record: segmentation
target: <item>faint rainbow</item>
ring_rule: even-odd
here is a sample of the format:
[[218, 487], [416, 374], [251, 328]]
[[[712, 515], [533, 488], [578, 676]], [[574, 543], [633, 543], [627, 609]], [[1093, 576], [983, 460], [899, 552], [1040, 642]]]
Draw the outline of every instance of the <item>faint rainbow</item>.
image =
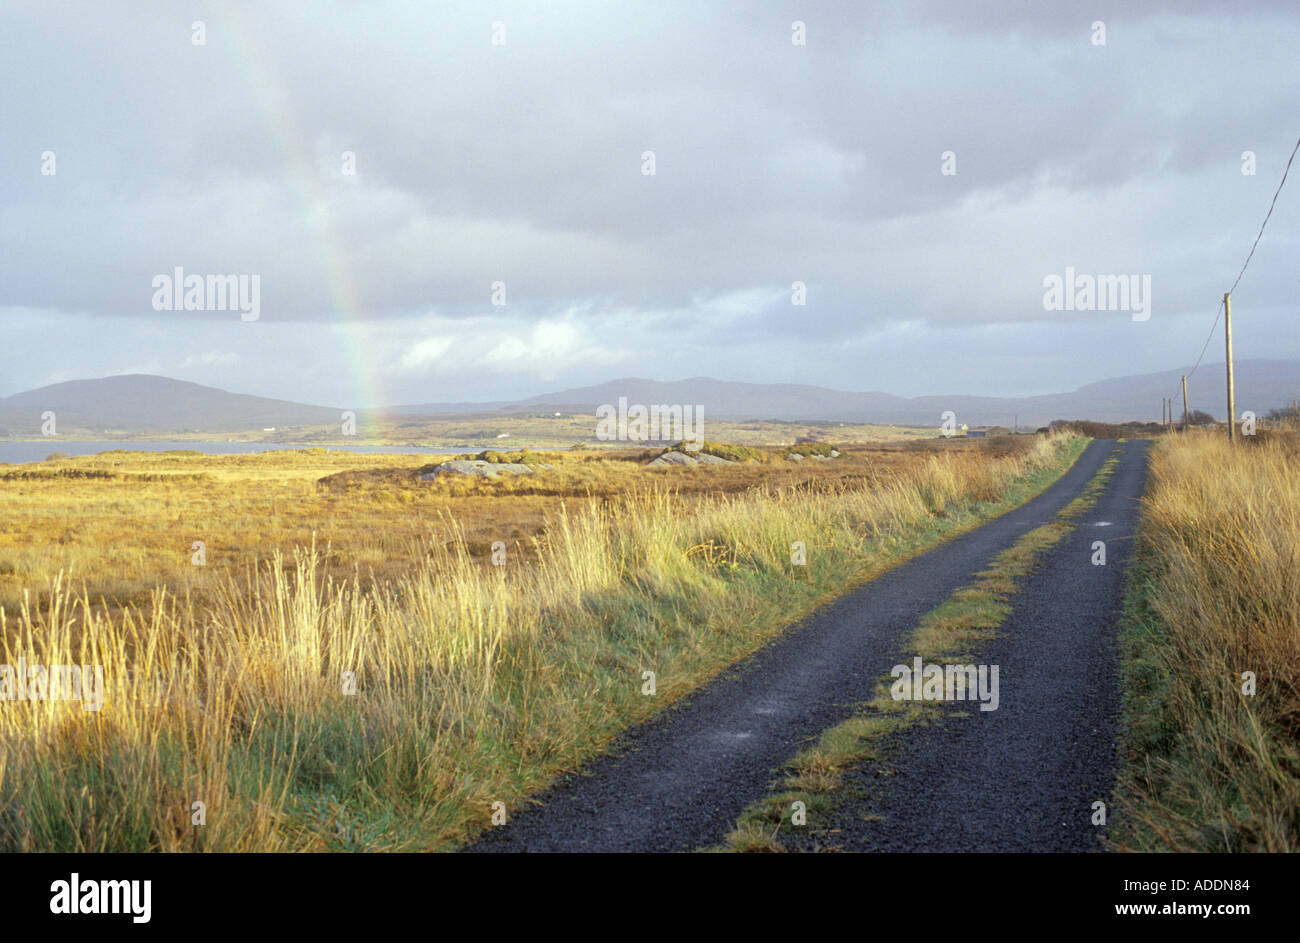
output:
[[365, 355], [376, 350], [368, 321], [362, 315], [364, 308], [361, 291], [345, 253], [339, 249], [330, 213], [330, 204], [318, 168], [304, 148], [304, 139], [293, 111], [286, 105], [289, 97], [274, 69], [274, 58], [267, 53], [255, 30], [249, 28], [236, 4], [226, 0], [217, 0], [224, 26], [219, 35], [226, 39], [276, 147], [292, 187], [304, 211], [304, 219], [314, 231], [317, 252], [335, 322], [341, 326], [345, 337], [345, 354], [350, 365], [356, 404], [337, 404], [345, 408], [387, 404], [384, 383]]

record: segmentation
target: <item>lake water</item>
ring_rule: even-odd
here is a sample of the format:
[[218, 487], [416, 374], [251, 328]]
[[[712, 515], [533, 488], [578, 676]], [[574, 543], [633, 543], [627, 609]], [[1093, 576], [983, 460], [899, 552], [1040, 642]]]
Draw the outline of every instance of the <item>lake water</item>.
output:
[[67, 441], [52, 438], [38, 441], [0, 441], [0, 463], [20, 463], [42, 461], [51, 453], [61, 452], [71, 456], [91, 455], [112, 450], [159, 452], [177, 450], [191, 450], [213, 455], [246, 454], [271, 451], [322, 448], [332, 451], [344, 451], [357, 453], [416, 454], [480, 451], [489, 446], [452, 444], [426, 447], [376, 445], [334, 446], [302, 445], [256, 442], [211, 442], [165, 441], [134, 442], [126, 441]]

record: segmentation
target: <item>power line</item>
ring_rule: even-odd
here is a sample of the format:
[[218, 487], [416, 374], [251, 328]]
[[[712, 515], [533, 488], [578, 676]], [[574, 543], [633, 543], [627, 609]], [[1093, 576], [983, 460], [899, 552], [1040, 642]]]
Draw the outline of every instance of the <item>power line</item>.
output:
[[1296, 145], [1291, 154], [1278, 187], [1274, 194], [1268, 211], [1250, 251], [1236, 279], [1228, 292], [1230, 294], [1237, 286], [1245, 272], [1248, 265], [1263, 234], [1265, 228], [1275, 206], [1278, 197], [1284, 184], [1297, 151], [1300, 150], [1300, 139], [1298, 139]]
[[[1246, 270], [1262, 237], [1267, 223], [1270, 219], [1278, 197], [1284, 185], [1297, 152], [1300, 151], [1300, 139], [1297, 139], [1296, 145], [1291, 153], [1278, 186], [1274, 194], [1267, 213], [1250, 251], [1237, 276], [1227, 294], [1235, 290]], [[1187, 376], [1192, 376], [1199, 365], [1215, 332], [1219, 318], [1223, 311], [1223, 302], [1221, 299], [1218, 311], [1203, 348], [1192, 369]]]
[[1221, 299], [1215, 319], [1201, 351], [1193, 367], [1186, 376], [1189, 378], [1194, 374], [1202, 359], [1215, 332], [1219, 318], [1223, 310], [1223, 303]]

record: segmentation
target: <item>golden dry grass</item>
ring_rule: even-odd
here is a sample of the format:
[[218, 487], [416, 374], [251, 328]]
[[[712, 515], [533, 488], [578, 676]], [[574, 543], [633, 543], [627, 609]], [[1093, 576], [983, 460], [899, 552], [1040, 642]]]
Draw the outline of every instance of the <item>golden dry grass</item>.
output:
[[[1286, 433], [1248, 438], [1231, 447], [1221, 431], [1166, 437], [1154, 448], [1125, 634], [1127, 730], [1119, 801], [1125, 819], [1114, 840], [1120, 848], [1198, 851], [1297, 851], [1300, 845], [1300, 439]], [[1246, 693], [1246, 672], [1255, 677], [1256, 694]]]
[[[685, 493], [642, 487], [580, 500], [555, 494], [456, 495], [388, 486], [382, 473], [392, 457], [318, 456], [149, 459], [153, 475], [202, 474], [190, 480], [45, 479], [2, 482], [6, 494], [24, 498], [8, 559], [27, 569], [23, 549], [41, 550], [41, 527], [66, 536], [85, 575], [105, 582], [124, 558], [133, 581], [160, 575], [147, 600], [113, 606], [59, 576], [0, 611], [4, 663], [103, 665], [107, 684], [102, 711], [54, 700], [0, 702], [0, 850], [226, 850], [436, 849], [452, 846], [486, 824], [492, 801], [514, 806], [615, 736], [763, 643], [824, 598], [992, 514], [1020, 483], [1063, 461], [1067, 441], [1045, 436], [1002, 447], [903, 453], [877, 461], [867, 456], [817, 470], [798, 467], [734, 493], [718, 487]], [[532, 551], [496, 568], [473, 558], [464, 501], [547, 501], [518, 518], [541, 522], [527, 539]], [[316, 479], [369, 466], [379, 481], [320, 488]], [[75, 463], [129, 477], [145, 460], [109, 457]], [[213, 533], [202, 577], [187, 570], [190, 541]], [[362, 574], [362, 553], [379, 551], [400, 561]], [[658, 673], [658, 697], [640, 694], [645, 670]], [[670, 482], [705, 482], [711, 470], [687, 469]], [[793, 542], [807, 544], [808, 566], [791, 566]], [[206, 805], [206, 825], [190, 824], [195, 801]], [[333, 562], [322, 548], [327, 537], [344, 557]], [[211, 558], [229, 552], [231, 565], [216, 569]]]
[[[40, 596], [58, 573], [65, 572], [70, 584], [113, 607], [146, 606], [156, 586], [205, 603], [220, 582], [269, 560], [276, 549], [284, 553], [316, 543], [328, 576], [369, 582], [406, 573], [426, 542], [463, 539], [470, 557], [486, 563], [493, 541], [504, 541], [513, 553], [532, 554], [532, 539], [543, 537], [546, 517], [564, 506], [574, 513], [592, 501], [603, 503], [637, 489], [669, 492], [685, 508], [702, 496], [743, 492], [762, 486], [825, 490], [883, 483], [926, 451], [955, 447], [934, 439], [905, 449], [899, 443], [848, 453], [833, 462], [810, 461], [697, 468], [644, 468], [644, 450], [566, 452], [554, 468], [534, 476], [490, 481], [461, 475], [420, 482], [414, 472], [447, 456], [369, 455], [320, 450], [209, 457], [196, 452], [113, 453], [0, 468], [0, 605], [15, 610], [27, 590]], [[194, 541], [206, 544], [206, 567], [192, 566]]]

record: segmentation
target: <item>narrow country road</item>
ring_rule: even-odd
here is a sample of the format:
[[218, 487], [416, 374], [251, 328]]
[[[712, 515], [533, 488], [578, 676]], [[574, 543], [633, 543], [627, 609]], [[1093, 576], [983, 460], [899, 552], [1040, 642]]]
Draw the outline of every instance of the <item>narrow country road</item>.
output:
[[[1146, 442], [1129, 442], [1106, 490], [1073, 531], [1041, 557], [1037, 569], [1013, 600], [1011, 614], [978, 656], [979, 662], [1000, 667], [1000, 706], [995, 712], [970, 711], [969, 705], [941, 704], [950, 715], [943, 724], [909, 730], [886, 761], [857, 768], [847, 776], [846, 788], [860, 787], [863, 799], [842, 805], [832, 823], [842, 849], [864, 851], [959, 851], [1058, 852], [1100, 851], [1103, 828], [1093, 822], [1095, 802], [1110, 803], [1117, 763], [1117, 722], [1120, 700], [1116, 630], [1122, 607], [1123, 578], [1131, 557], [1145, 478]], [[1092, 565], [1093, 542], [1105, 542], [1106, 565]]]
[[[776, 768], [826, 728], [842, 721], [899, 659], [904, 639], [926, 612], [938, 605], [1026, 532], [1051, 519], [1078, 494], [1117, 445], [1112, 441], [1093, 441], [1066, 475], [1030, 502], [871, 581], [815, 612], [784, 635], [657, 717], [625, 733], [611, 750], [538, 797], [542, 804], [516, 812], [509, 824], [489, 831], [468, 851], [528, 851], [664, 852], [696, 849], [716, 843], [730, 830], [744, 806], [765, 794]], [[1007, 645], [1026, 624], [1052, 647], [1039, 655], [1031, 642], [987, 660], [1002, 664], [1002, 709], [979, 714], [997, 717], [997, 732], [981, 732], [964, 748], [940, 742], [933, 766], [908, 768], [910, 789], [925, 793], [910, 803], [904, 789], [890, 792], [887, 828], [866, 829], [862, 821], [844, 825], [846, 831], [864, 833], [861, 847], [917, 850], [977, 847], [982, 823], [964, 822], [958, 843], [936, 822], [911, 823], [911, 816], [936, 816], [939, 801], [951, 802], [955, 818], [974, 813], [992, 817], [985, 824], [1008, 830], [1038, 822], [1024, 841], [1053, 835], [1053, 849], [1078, 844], [1059, 841], [1057, 818], [1079, 800], [1075, 794], [1053, 801], [1054, 788], [1034, 790], [1042, 777], [1074, 777], [1084, 795], [1109, 796], [1102, 780], [1113, 765], [1114, 659], [1106, 654], [1120, 600], [1122, 571], [1132, 535], [1145, 472], [1145, 443], [1129, 442], [1100, 502], [1058, 549], [1088, 540], [1092, 522], [1106, 519], [1110, 564], [1080, 572], [1079, 561], [1052, 553], [1056, 568], [1046, 589], [1038, 573], [1006, 625]], [[964, 781], [956, 775], [953, 752], [986, 751], [962, 756], [976, 770]], [[1057, 704], [1050, 721], [1036, 719], [1033, 704], [1042, 697]], [[966, 793], [990, 790], [1012, 791], [992, 806]], [[1039, 668], [1030, 681], [1017, 676], [1015, 657]], [[1023, 811], [1007, 819], [1017, 801], [1026, 802]], [[1029, 800], [1018, 800], [1015, 791], [1032, 790]]]

